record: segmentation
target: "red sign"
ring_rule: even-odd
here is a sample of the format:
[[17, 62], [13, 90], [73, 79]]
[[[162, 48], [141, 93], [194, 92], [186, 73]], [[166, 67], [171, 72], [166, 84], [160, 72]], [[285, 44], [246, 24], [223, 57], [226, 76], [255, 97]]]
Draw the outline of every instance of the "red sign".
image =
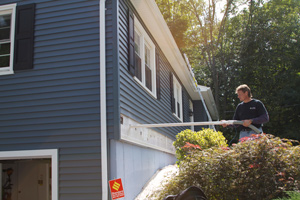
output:
[[125, 197], [122, 183], [121, 179], [117, 179], [113, 180], [110, 180], [109, 183], [111, 194], [113, 200]]

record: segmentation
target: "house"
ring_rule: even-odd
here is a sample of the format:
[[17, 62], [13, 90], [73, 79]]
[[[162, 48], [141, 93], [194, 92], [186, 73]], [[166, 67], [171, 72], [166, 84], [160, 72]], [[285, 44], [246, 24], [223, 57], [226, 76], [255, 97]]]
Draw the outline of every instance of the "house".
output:
[[202, 97], [196, 85], [190, 68], [178, 49], [172, 36], [154, 0], [66, 0], [62, 1], [44, 0], [1, 0], [0, 7], [0, 175], [2, 188], [0, 197], [4, 199], [11, 195], [12, 199], [79, 200], [109, 199], [108, 179], [122, 178], [126, 199], [134, 199], [155, 171], [176, 161], [172, 144], [177, 133], [189, 127], [132, 128], [131, 125], [154, 123], [177, 123], [195, 121], [206, 121], [211, 117], [206, 105], [214, 105], [210, 98]]

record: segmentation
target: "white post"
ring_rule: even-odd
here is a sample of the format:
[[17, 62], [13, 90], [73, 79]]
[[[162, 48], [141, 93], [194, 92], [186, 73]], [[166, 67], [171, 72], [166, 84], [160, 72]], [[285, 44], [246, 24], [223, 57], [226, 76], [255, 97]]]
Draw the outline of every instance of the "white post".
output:
[[107, 152], [108, 154], [107, 145], [107, 134], [106, 103], [106, 51], [105, 46], [106, 48], [105, 31], [105, 9], [106, 11], [105, 4], [105, 0], [100, 0], [99, 3], [99, 10], [100, 12], [99, 17], [100, 25], [99, 23], [100, 29], [100, 36], [99, 34], [100, 40], [100, 114], [101, 112], [100, 120], [101, 128], [100, 132], [101, 142], [101, 168], [102, 168], [101, 172], [102, 178], [101, 177], [102, 183], [102, 200], [107, 200], [108, 198], [108, 157]]

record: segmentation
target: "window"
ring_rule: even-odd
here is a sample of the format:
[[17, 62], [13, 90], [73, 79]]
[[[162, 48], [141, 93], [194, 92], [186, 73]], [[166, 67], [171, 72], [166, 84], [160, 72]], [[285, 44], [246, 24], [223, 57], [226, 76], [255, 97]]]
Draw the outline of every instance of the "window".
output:
[[155, 46], [150, 38], [137, 19], [137, 18], [134, 17], [134, 39], [135, 61], [135, 79], [151, 94], [156, 98], [156, 79], [155, 58]]
[[182, 88], [179, 82], [173, 74], [173, 91], [175, 107], [173, 110], [174, 110], [174, 114], [182, 121], [183, 121], [183, 114], [182, 97]]
[[35, 13], [35, 4], [34, 3], [30, 4], [20, 5], [12, 4], [0, 6], [0, 75], [13, 74], [14, 71], [32, 69], [33, 67], [33, 55], [34, 35]]
[[15, 29], [15, 20], [16, 4], [12, 4], [8, 5], [2, 6], [0, 8], [0, 73], [1, 75], [8, 74], [12, 74], [13, 72], [13, 59], [14, 45], [14, 41], [15, 35], [14, 37]]

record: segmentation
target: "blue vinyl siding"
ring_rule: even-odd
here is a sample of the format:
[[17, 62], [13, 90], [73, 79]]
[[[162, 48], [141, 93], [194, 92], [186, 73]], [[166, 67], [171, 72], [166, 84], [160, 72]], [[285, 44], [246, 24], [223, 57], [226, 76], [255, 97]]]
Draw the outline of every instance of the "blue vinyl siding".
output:
[[[197, 122], [208, 121], [208, 117], [205, 110], [204, 105], [203, 107], [203, 102], [199, 100], [195, 101], [193, 101], [194, 118], [194, 122], [195, 121]], [[203, 128], [208, 128], [208, 126], [195, 126], [194, 130], [197, 131], [203, 130], [201, 129]]]
[[31, 3], [36, 3], [34, 56], [34, 69], [16, 72], [12, 75], [0, 76], [0, 151], [30, 150], [41, 149], [59, 149], [59, 200], [66, 200], [87, 199], [85, 200], [101, 199], [101, 164], [100, 139], [99, 54], [99, 0], [86, 1], [80, 0], [51, 1], [47, 0], [23, 1], [11, 1], [2, 0], [0, 4], [3, 5], [13, 3], [20, 5]]
[[[36, 3], [34, 39], [34, 66], [33, 70], [18, 71], [12, 75], [0, 76], [0, 151], [32, 150], [41, 149], [59, 149], [59, 200], [76, 200], [83, 199], [88, 200], [101, 199], [101, 165], [100, 134], [100, 88], [99, 31], [99, 0], [66, 0], [62, 1], [40, 0], [1, 0], [0, 5], [15, 3], [21, 5]], [[170, 72], [174, 73], [172, 67], [145, 26], [144, 27], [152, 39], [160, 58], [160, 99], [153, 98], [128, 72], [128, 8], [134, 9], [128, 0], [106, 0], [106, 47], [107, 123], [108, 137], [112, 139], [118, 139], [120, 132], [120, 114], [125, 115], [141, 123], [163, 123], [180, 122], [171, 112], [170, 91]], [[161, 167], [174, 161], [174, 155], [158, 152], [153, 152], [143, 149], [150, 156], [170, 159], [165, 162], [157, 162], [151, 170], [143, 169], [146, 175], [141, 178], [145, 183], [157, 168], [156, 164]], [[190, 127], [176, 127], [172, 128], [157, 128], [158, 131], [172, 138], [182, 130]], [[187, 91], [183, 88], [184, 121], [189, 121], [188, 111], [190, 98]], [[132, 147], [122, 143], [128, 151], [141, 150], [135, 146]]]
[[[112, 168], [116, 168], [114, 176], [122, 178], [122, 181], [125, 193], [125, 199], [131, 200], [135, 198], [141, 191], [145, 185], [155, 173], [159, 169], [161, 169], [166, 166], [172, 164], [176, 162], [175, 156], [156, 150], [151, 150], [142, 147], [121, 142], [114, 140], [111, 145], [115, 147], [110, 153], [115, 159], [113, 162]], [[125, 153], [119, 153], [123, 151]]]
[[119, 100], [119, 93], [120, 89], [118, 60], [119, 56], [118, 45], [118, 24], [117, 1], [113, 0], [107, 0], [106, 3], [106, 69], [107, 99], [107, 130], [109, 138], [115, 138], [119, 135], [120, 129], [120, 121]]
[[[190, 98], [186, 90], [185, 89], [184, 87], [183, 90], [182, 94], [183, 100], [183, 121], [185, 122], [189, 122], [190, 120], [189, 112], [190, 108], [190, 101], [189, 103]], [[189, 129], [191, 128], [189, 127], [185, 127]]]
[[[129, 74], [128, 69], [128, 10], [130, 6], [122, 0], [120, 0], [119, 11], [120, 13], [119, 30], [120, 72], [120, 105], [121, 113], [141, 123], [169, 123], [180, 122], [172, 113], [171, 109], [170, 94], [170, 80], [169, 75], [173, 70], [164, 55], [160, 50], [159, 47], [145, 26], [144, 28], [152, 39], [153, 43], [156, 44], [156, 51], [159, 52], [160, 60], [160, 78], [161, 99], [155, 99]], [[173, 128], [156, 128], [161, 132], [174, 138], [176, 134], [186, 127], [177, 127]], [[184, 94], [183, 103], [188, 105], [188, 94]], [[184, 112], [185, 116], [188, 111], [186, 111], [186, 106], [184, 106]], [[190, 118], [184, 117], [186, 121]], [[186, 93], [185, 89], [182, 90]], [[140, 21], [142, 25], [144, 23]], [[139, 18], [137, 14], [135, 14]]]

